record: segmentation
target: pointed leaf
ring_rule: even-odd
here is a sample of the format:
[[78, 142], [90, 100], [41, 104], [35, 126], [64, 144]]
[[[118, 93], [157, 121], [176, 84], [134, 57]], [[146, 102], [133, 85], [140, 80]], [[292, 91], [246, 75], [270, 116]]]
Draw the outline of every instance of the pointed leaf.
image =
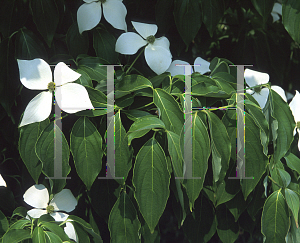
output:
[[299, 30], [300, 16], [300, 2], [296, 0], [287, 0], [283, 2], [282, 7], [282, 21], [285, 28], [290, 35], [293, 39], [295, 41], [300, 44], [300, 34]]
[[81, 179], [87, 187], [89, 191], [94, 181], [100, 172], [102, 167], [102, 158], [103, 154], [102, 145], [102, 138], [100, 134], [92, 122], [85, 116], [78, 119], [74, 125], [71, 132], [70, 139], [70, 146], [72, 155], [73, 155], [75, 167], [78, 174]]
[[288, 208], [284, 198], [280, 190], [274, 192], [269, 196], [265, 202], [262, 214], [261, 223], [261, 232], [265, 235], [266, 239], [265, 243], [278, 243], [285, 242], [285, 237], [287, 234], [290, 225]]
[[10, 229], [3, 237], [2, 239], [2, 243], [8, 243], [17, 242], [21, 242], [23, 240], [31, 238], [30, 231], [23, 229]]
[[35, 227], [34, 232], [33, 230], [32, 241], [34, 243], [46, 243], [45, 233], [44, 232], [42, 228], [40, 227]]
[[108, 224], [109, 229], [111, 237], [111, 242], [140, 242], [139, 237], [139, 230], [141, 226], [137, 216], [137, 213], [128, 195], [124, 191], [120, 196], [110, 213]]
[[170, 175], [167, 166], [165, 154], [159, 143], [157, 142], [155, 138], [150, 138], [140, 150], [136, 158], [133, 174], [133, 184], [135, 188], [135, 197], [139, 206], [140, 211], [144, 218], [150, 229], [151, 233], [153, 233], [156, 225], [158, 224], [159, 219], [164, 211], [169, 195], [169, 191]]
[[252, 0], [252, 3], [259, 14], [263, 17], [263, 21], [266, 22], [271, 12], [274, 5], [275, 0]]
[[300, 201], [298, 195], [293, 191], [287, 188], [285, 188], [285, 195], [286, 201], [293, 214], [296, 225], [297, 229], [298, 227], [298, 217], [300, 205]]

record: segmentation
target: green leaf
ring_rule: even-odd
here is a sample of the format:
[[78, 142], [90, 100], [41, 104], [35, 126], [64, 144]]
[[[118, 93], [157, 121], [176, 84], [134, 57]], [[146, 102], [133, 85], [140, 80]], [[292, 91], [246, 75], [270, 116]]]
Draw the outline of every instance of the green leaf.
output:
[[32, 241], [34, 243], [46, 243], [45, 233], [44, 232], [42, 228], [40, 227], [35, 227], [34, 232], [33, 230]]
[[[121, 177], [125, 178], [121, 180], [117, 179], [117, 181], [121, 184], [125, 183], [126, 180], [129, 172], [132, 166], [132, 163], [131, 156], [128, 144], [128, 138], [125, 130], [122, 124], [120, 111], [117, 111], [119, 112], [115, 114], [115, 124], [114, 122], [115, 130], [115, 176], [117, 177]], [[112, 125], [113, 123], [109, 124]]]
[[86, 72], [92, 80], [99, 82], [103, 80], [107, 80], [107, 68], [108, 67], [101, 65], [105, 63], [104, 61], [97, 57], [85, 57], [87, 58], [82, 58], [82, 59], [78, 61], [78, 68]]
[[133, 172], [133, 184], [135, 188], [135, 193], [134, 195], [139, 206], [140, 211], [149, 227], [151, 233], [153, 233], [156, 225], [158, 224], [159, 219], [164, 211], [169, 195], [169, 191], [170, 175], [167, 166], [165, 154], [159, 143], [158, 143], [154, 137], [145, 143], [143, 147], [140, 150], [137, 155]]
[[89, 45], [89, 41], [87, 32], [82, 32], [84, 33], [80, 34], [78, 28], [78, 23], [75, 21], [69, 28], [66, 37], [66, 41], [67, 45], [70, 55], [72, 55], [76, 60], [76, 57], [80, 54], [87, 54]]
[[34, 33], [29, 30], [25, 29], [27, 28], [23, 28], [18, 31], [18, 32], [16, 36], [16, 58], [18, 59], [22, 59], [31, 60], [37, 58], [47, 59], [47, 53], [45, 48], [43, 44]]
[[55, 1], [53, 0], [33, 0], [31, 1], [30, 2], [30, 8], [32, 13], [33, 19], [36, 25], [38, 30], [45, 40], [49, 47], [51, 47], [51, 43], [53, 39], [59, 20], [59, 13], [57, 5]]
[[42, 223], [41, 221], [41, 225], [42, 227], [47, 229], [51, 231], [52, 232], [62, 240], [65, 241], [69, 240], [69, 239], [65, 232], [61, 227], [54, 223], [48, 222], [43, 221]]
[[240, 190], [239, 193], [236, 194], [234, 198], [227, 202], [226, 201], [226, 205], [230, 212], [231, 212], [235, 219], [235, 221], [236, 223], [240, 216], [246, 208], [246, 206], [247, 206], [242, 193]]
[[[202, 120], [198, 115], [198, 111], [192, 115], [192, 136], [191, 134], [192, 142], [192, 161], [190, 161], [192, 164], [192, 177], [201, 177], [201, 179], [190, 179], [184, 180], [183, 185], [185, 186], [186, 190], [190, 203], [190, 211], [194, 206], [194, 201], [198, 198], [204, 182], [206, 173], [208, 168], [208, 159], [210, 155], [211, 151], [209, 137], [206, 127]], [[181, 149], [181, 153], [184, 154], [184, 133], [182, 130], [180, 143]]]
[[12, 217], [17, 216], [15, 215], [20, 216], [25, 218], [27, 214], [27, 209], [24, 207], [17, 207], [13, 212]]
[[199, 1], [195, 0], [182, 0], [184, 1], [175, 0], [174, 15], [175, 23], [177, 27], [179, 33], [186, 45], [188, 46], [193, 39], [194, 39], [200, 28], [202, 23], [201, 15], [201, 11]]
[[263, 17], [263, 21], [266, 22], [270, 15], [273, 7], [274, 5], [275, 0], [251, 0], [252, 2], [252, 3], [259, 14]]
[[278, 243], [285, 242], [285, 237], [287, 234], [290, 225], [288, 208], [284, 198], [280, 190], [274, 192], [269, 196], [265, 202], [262, 214], [261, 223], [261, 231], [266, 238], [265, 243]]
[[[61, 153], [62, 167], [62, 171], [61, 175], [55, 175], [61, 177], [66, 177], [69, 173], [71, 169], [69, 163], [69, 152], [70, 154], [68, 143], [64, 135], [58, 126], [52, 122], [43, 130], [35, 145], [36, 149], [36, 153], [39, 159], [42, 162], [43, 166], [42, 172], [43, 171], [47, 177], [54, 177], [55, 157], [54, 139], [57, 134], [61, 134], [61, 144], [55, 145], [60, 149], [58, 153]], [[53, 191], [59, 192], [64, 187], [66, 179], [51, 179], [55, 182]]]
[[231, 153], [231, 145], [228, 134], [226, 128], [217, 115], [210, 111], [204, 111], [207, 115], [209, 124], [210, 135], [211, 141], [212, 155], [212, 159], [213, 177], [215, 182], [223, 180], [229, 165], [229, 161]]
[[206, 197], [201, 194], [199, 198], [195, 202], [195, 209], [192, 213], [188, 215], [183, 225], [183, 229], [187, 236], [190, 242], [208, 242], [215, 233], [217, 225], [214, 208]]
[[300, 160], [297, 156], [292, 153], [288, 152], [284, 157], [286, 161], [288, 167], [293, 170], [297, 171], [298, 174], [300, 174]]
[[44, 129], [48, 126], [50, 122], [49, 119], [44, 120], [44, 121], [31, 124], [21, 127], [19, 131], [20, 131], [19, 144], [19, 151], [20, 155], [30, 174], [36, 183], [37, 185], [38, 183], [38, 179], [41, 173], [42, 169], [42, 164], [39, 160], [35, 152], [35, 145], [40, 135]]
[[80, 225], [75, 222], [71, 221], [73, 222], [69, 222], [73, 224], [75, 230], [78, 237], [78, 242], [83, 242], [90, 243], [90, 239], [88, 235], [83, 229]]
[[143, 116], [134, 122], [131, 126], [128, 132], [129, 133], [130, 133], [147, 129], [151, 129], [158, 128], [165, 129], [165, 125], [164, 124], [161, 120], [154, 116]]
[[298, 227], [298, 217], [300, 205], [300, 201], [298, 195], [293, 191], [287, 188], [285, 188], [285, 196], [288, 207], [290, 208], [293, 214], [296, 225], [297, 229]]
[[268, 162], [268, 158], [263, 152], [263, 148], [261, 144], [260, 135], [260, 131], [251, 116], [247, 113], [245, 113], [245, 177], [253, 177], [253, 179], [247, 179], [241, 180], [242, 190], [245, 200], [256, 186], [266, 169], [266, 166]]
[[222, 17], [224, 13], [224, 1], [214, 0], [210, 0], [212, 1], [201, 1], [202, 6], [203, 22], [205, 25], [211, 37], [212, 37], [216, 27]]
[[117, 99], [122, 97], [136, 90], [138, 90], [149, 87], [152, 88], [152, 83], [146, 78], [140, 75], [132, 74], [134, 75], [129, 75], [125, 76], [122, 80], [116, 83], [115, 88], [115, 98]]
[[0, 211], [0, 239], [3, 236], [8, 229], [9, 228], [9, 224], [7, 219], [4, 214], [3, 214], [1, 210]]
[[289, 173], [282, 169], [277, 168], [278, 173], [281, 179], [283, 187], [288, 187], [289, 183], [290, 185], [291, 179], [291, 175], [290, 177]]
[[293, 136], [293, 132], [295, 125], [294, 118], [288, 104], [281, 98], [282, 97], [270, 88], [268, 100], [264, 108], [264, 112], [267, 120], [270, 125], [272, 133], [274, 149], [274, 162], [277, 163], [287, 152], [294, 138]]
[[70, 139], [70, 146], [72, 155], [73, 155], [75, 167], [78, 174], [81, 179], [87, 187], [89, 191], [94, 181], [100, 172], [102, 167], [102, 158], [103, 154], [102, 145], [102, 138], [96, 127], [93, 124], [88, 118], [84, 116], [78, 119], [74, 125], [71, 132]]
[[239, 228], [238, 223], [236, 223], [234, 218], [233, 216], [224, 204], [222, 204], [217, 207], [216, 211], [217, 221], [217, 229], [218, 237], [219, 235], [221, 241], [225, 243], [233, 243], [238, 238], [238, 234]]
[[161, 115], [161, 119], [164, 123], [165, 125], [167, 130], [171, 131], [179, 135], [183, 127], [184, 121], [184, 115], [180, 108], [178, 104], [172, 96], [162, 89], [157, 88], [153, 90], [153, 101], [156, 106], [160, 109]]
[[115, 50], [116, 39], [115, 38], [111, 33], [104, 29], [100, 28], [96, 28], [94, 29], [93, 30], [93, 46], [95, 50], [97, 56], [103, 59], [108, 61], [108, 63], [112, 64], [116, 63], [117, 57], [118, 59], [118, 54]]
[[298, 43], [300, 43], [300, 34], [299, 30], [300, 20], [300, 2], [296, 0], [287, 0], [283, 2], [282, 7], [282, 21], [285, 28], [292, 38], [292, 39]]
[[119, 198], [116, 202], [110, 213], [108, 224], [109, 229], [112, 243], [117, 242], [115, 243], [122, 242], [140, 242], [139, 237], [139, 230], [141, 226], [137, 216], [137, 213], [128, 195], [123, 191]]
[[17, 221], [11, 225], [10, 226], [10, 230], [15, 229], [22, 229], [26, 226], [30, 226], [31, 224], [31, 222], [27, 219], [21, 219]]
[[134, 110], [125, 110], [123, 111], [127, 116], [130, 120], [135, 121], [139, 119], [144, 116], [155, 116], [150, 113], [145, 111], [133, 109]]
[[2, 239], [2, 243], [13, 243], [11, 242], [17, 243], [22, 241], [23, 240], [31, 238], [30, 232], [29, 230], [21, 229], [11, 229], [4, 235]]
[[59, 236], [54, 233], [49, 231], [45, 231], [44, 233], [45, 233], [46, 242], [49, 243], [63, 243], [63, 242]]

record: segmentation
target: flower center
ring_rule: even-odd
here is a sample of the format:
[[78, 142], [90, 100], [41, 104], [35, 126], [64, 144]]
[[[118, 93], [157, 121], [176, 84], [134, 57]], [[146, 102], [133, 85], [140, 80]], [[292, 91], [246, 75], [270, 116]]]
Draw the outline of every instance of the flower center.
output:
[[47, 87], [49, 90], [50, 91], [55, 91], [55, 83], [54, 82], [50, 82]]
[[255, 86], [254, 91], [259, 94], [260, 93], [262, 88], [260, 87], [256, 87]]
[[300, 128], [300, 122], [299, 120], [296, 124], [296, 126], [299, 130]]
[[54, 206], [50, 205], [46, 207], [47, 213], [50, 214], [54, 212]]
[[155, 41], [155, 37], [152, 35], [151, 35], [147, 37], [146, 40], [149, 44], [153, 44]]

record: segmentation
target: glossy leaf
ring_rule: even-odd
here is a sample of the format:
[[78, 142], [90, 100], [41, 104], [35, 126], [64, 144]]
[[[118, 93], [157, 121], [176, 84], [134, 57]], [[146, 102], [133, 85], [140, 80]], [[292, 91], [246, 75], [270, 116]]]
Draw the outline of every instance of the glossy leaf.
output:
[[58, 236], [54, 233], [49, 231], [45, 231], [45, 236], [47, 243], [63, 243], [63, 242], [59, 236]]
[[19, 152], [21, 157], [34, 181], [38, 184], [38, 179], [42, 170], [42, 164], [39, 160], [35, 152], [35, 145], [39, 137], [43, 130], [47, 127], [50, 122], [49, 119], [44, 120], [44, 121], [27, 125], [20, 128], [19, 147]]
[[300, 44], [300, 35], [299, 31], [300, 17], [300, 2], [296, 0], [287, 0], [283, 2], [282, 7], [282, 21], [285, 28], [290, 35], [293, 39], [295, 41]]
[[20, 241], [31, 238], [30, 231], [23, 229], [11, 229], [3, 236], [2, 241], [4, 243], [20, 242]]
[[268, 160], [267, 156], [263, 153], [263, 149], [260, 138], [260, 131], [252, 118], [248, 113], [245, 113], [245, 176], [253, 178], [254, 179], [247, 179], [241, 180], [242, 190], [245, 200], [252, 191], [253, 191], [265, 171]]
[[252, 0], [252, 3], [259, 14], [263, 17], [263, 21], [266, 22], [271, 12], [274, 5], [275, 0]]
[[283, 187], [288, 187], [288, 185], [289, 185], [291, 181], [291, 177], [288, 172], [285, 171], [285, 170], [277, 168], [278, 174], [279, 175], [282, 182]]
[[[201, 119], [198, 115], [198, 111], [192, 115], [192, 133], [191, 137], [192, 141], [188, 141], [188, 143], [192, 143], [192, 161], [188, 161], [184, 163], [192, 163], [192, 172], [191, 177], [201, 177], [201, 179], [193, 179], [189, 178], [183, 182], [190, 202], [190, 211], [194, 206], [194, 201], [198, 198], [204, 182], [206, 173], [208, 168], [208, 159], [210, 155], [211, 150], [210, 145], [210, 141], [208, 133], [206, 127]], [[181, 152], [184, 156], [184, 134], [182, 131], [180, 140]]]
[[94, 181], [100, 172], [102, 167], [102, 158], [103, 154], [102, 147], [102, 138], [96, 127], [93, 124], [87, 117], [82, 117], [77, 120], [72, 129], [70, 137], [70, 144], [71, 152], [73, 156], [76, 169], [77, 173], [88, 189], [90, 189]]
[[293, 216], [297, 227], [298, 229], [298, 217], [300, 205], [300, 201], [298, 195], [293, 191], [287, 188], [285, 188], [285, 196], [288, 207], [291, 209]]
[[211, 142], [212, 156], [212, 158], [213, 178], [215, 182], [220, 181], [222, 181], [224, 178], [229, 165], [229, 161], [231, 153], [231, 146], [228, 134], [226, 128], [217, 115], [216, 116], [213, 112], [207, 111], [209, 112], [206, 112], [208, 119], [210, 135]]
[[134, 168], [133, 175], [133, 184], [135, 188], [135, 197], [137, 202], [139, 206], [140, 211], [144, 218], [150, 229], [151, 233], [153, 233], [155, 227], [158, 223], [159, 219], [164, 211], [169, 195], [169, 190], [170, 176], [169, 172], [167, 168], [166, 158], [163, 150], [160, 145], [155, 138], [152, 138], [146, 142], [137, 155]]
[[115, 204], [110, 213], [108, 225], [110, 232], [111, 238], [111, 242], [140, 242], [139, 237], [139, 230], [141, 226], [137, 216], [137, 213], [128, 195], [124, 191]]
[[59, 11], [56, 2], [53, 0], [32, 0], [34, 1], [30, 1], [30, 8], [32, 12], [33, 20], [34, 21], [36, 25], [38, 30], [41, 34], [48, 45], [50, 48], [59, 20]]
[[[55, 177], [66, 177], [69, 173], [71, 169], [69, 165], [69, 152], [70, 154], [68, 143], [64, 135], [58, 126], [52, 122], [43, 130], [43, 131], [38, 139], [36, 143], [36, 153], [39, 159], [43, 163], [43, 167], [42, 171], [49, 177], [54, 177], [55, 165], [55, 151], [59, 151], [54, 147], [54, 140], [55, 136], [59, 133], [61, 134], [61, 145], [57, 144], [56, 146], [61, 149], [58, 153], [61, 153], [62, 167], [62, 174]], [[59, 192], [64, 187], [64, 183], [65, 179], [61, 180], [59, 179], [55, 179], [55, 182], [59, 183], [54, 191]]]
[[300, 160], [297, 156], [292, 153], [287, 153], [284, 157], [286, 161], [288, 167], [293, 170], [297, 171], [298, 174], [300, 174]]
[[261, 231], [266, 237], [265, 243], [277, 243], [285, 242], [285, 237], [287, 234], [290, 225], [288, 208], [284, 198], [280, 190], [274, 192], [269, 196], [265, 202], [262, 214], [261, 225]]
[[9, 228], [9, 224], [7, 219], [3, 213], [2, 212], [1, 210], [0, 212], [0, 237], [2, 237], [8, 229]]
[[108, 67], [101, 65], [105, 63], [100, 58], [94, 57], [85, 57], [87, 58], [82, 58], [82, 59], [78, 61], [78, 68], [79, 68], [87, 73], [91, 79], [96, 81], [99, 82], [107, 79], [107, 68]]
[[126, 180], [129, 172], [132, 166], [131, 156], [128, 144], [128, 138], [125, 130], [122, 124], [120, 110], [119, 112], [115, 114], [115, 124], [114, 122], [115, 130], [115, 176], [117, 177], [121, 177], [125, 178], [121, 180], [118, 179], [116, 180], [122, 184], [125, 183]]
[[155, 105], [159, 108], [161, 115], [161, 119], [164, 123], [166, 127], [166, 129], [180, 135], [184, 122], [183, 112], [181, 111], [179, 106], [178, 104], [173, 97], [165, 91], [161, 89], [158, 88], [153, 91], [153, 101]]
[[115, 64], [118, 57], [118, 53], [115, 50], [116, 39], [115, 38], [111, 33], [104, 29], [96, 28], [93, 31], [93, 46], [95, 50], [97, 56], [107, 61], [111, 64]]
[[45, 234], [42, 228], [40, 227], [35, 227], [34, 232], [33, 230], [32, 241], [34, 243], [45, 243], [46, 241]]

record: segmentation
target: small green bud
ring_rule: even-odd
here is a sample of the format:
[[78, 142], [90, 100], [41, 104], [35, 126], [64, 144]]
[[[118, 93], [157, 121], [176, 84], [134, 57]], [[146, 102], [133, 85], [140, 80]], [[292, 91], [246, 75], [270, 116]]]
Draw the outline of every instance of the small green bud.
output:
[[259, 93], [258, 94], [260, 93], [262, 88], [259, 86], [260, 87], [255, 87], [254, 89], [255, 93]]
[[152, 35], [151, 35], [147, 37], [146, 40], [149, 44], [153, 44], [155, 41], [155, 37]]
[[55, 91], [55, 83], [54, 82], [50, 82], [47, 87], [49, 90], [50, 91]]
[[50, 214], [54, 212], [54, 206], [50, 205], [46, 207], [47, 213]]

